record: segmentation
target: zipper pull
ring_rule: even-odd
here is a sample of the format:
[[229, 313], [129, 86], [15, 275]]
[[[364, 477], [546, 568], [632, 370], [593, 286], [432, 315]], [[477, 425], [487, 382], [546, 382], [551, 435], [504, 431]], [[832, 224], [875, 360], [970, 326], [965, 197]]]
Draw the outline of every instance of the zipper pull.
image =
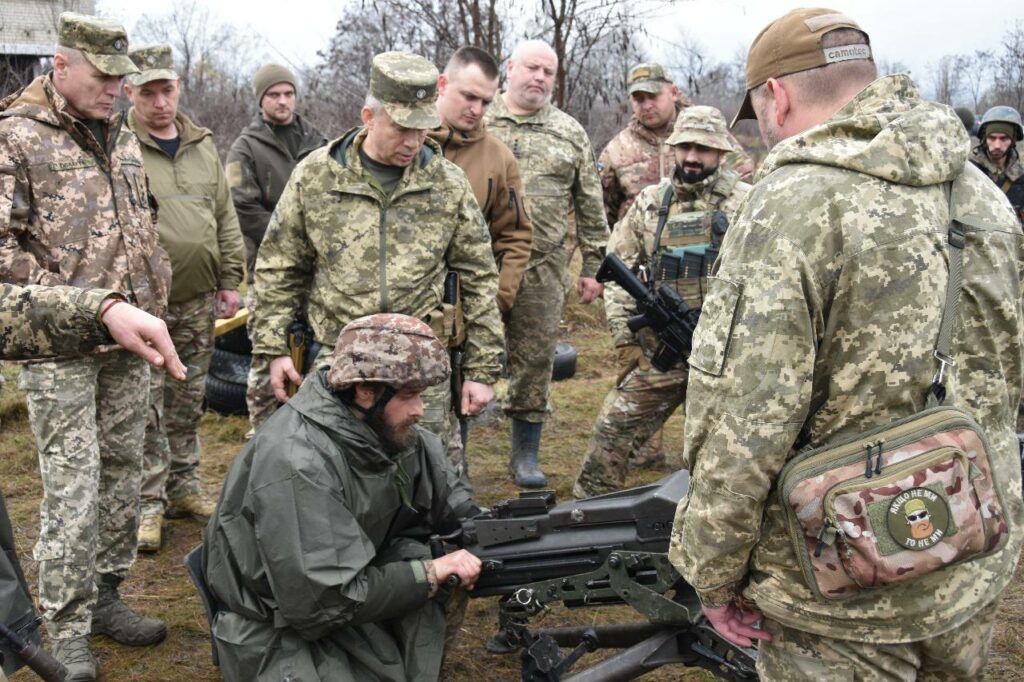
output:
[[837, 532], [829, 519], [825, 519], [825, 522], [817, 537], [817, 542], [814, 553], [815, 558], [820, 558], [825, 545], [831, 546], [835, 543]]
[[866, 459], [864, 476], [869, 479], [873, 477], [872, 458], [872, 448], [874, 447], [874, 443], [868, 443], [864, 445], [866, 452]]
[[882, 470], [883, 461], [882, 460], [883, 446], [884, 440], [880, 439], [876, 442], [876, 446], [878, 449], [876, 455], [876, 462], [874, 472], [876, 474], [881, 474]]

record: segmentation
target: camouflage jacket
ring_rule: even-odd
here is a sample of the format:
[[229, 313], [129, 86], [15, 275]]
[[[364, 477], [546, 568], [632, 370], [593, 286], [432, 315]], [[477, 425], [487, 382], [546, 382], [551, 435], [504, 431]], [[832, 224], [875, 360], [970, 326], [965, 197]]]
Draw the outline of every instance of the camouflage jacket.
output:
[[1000, 168], [989, 159], [982, 143], [974, 147], [971, 154], [971, 161], [987, 175], [1007, 196], [1018, 215], [1018, 219], [1024, 221], [1024, 162], [1021, 158], [1018, 147], [1011, 147], [1010, 152], [1010, 158], [1005, 169]]
[[554, 250], [562, 247], [568, 232], [570, 211], [575, 209], [576, 232], [583, 259], [581, 276], [593, 277], [600, 265], [608, 235], [608, 229], [601, 203], [601, 190], [592, 148], [585, 130], [577, 121], [551, 104], [530, 115], [516, 116], [505, 107], [503, 94], [495, 98], [486, 115], [488, 130], [508, 146], [519, 163], [525, 189], [525, 207], [534, 227], [530, 265], [541, 262]]
[[174, 158], [170, 158], [155, 142], [136, 116], [133, 108], [128, 111], [128, 123], [138, 136], [151, 189], [159, 205], [158, 229], [162, 245], [170, 257], [172, 269], [172, 282], [169, 298], [171, 302], [180, 303], [218, 289], [237, 289], [242, 281], [244, 264], [244, 251], [238, 222], [228, 186], [211, 131], [196, 125], [185, 115], [178, 113], [175, 123], [180, 136], [180, 146]]
[[82, 123], [68, 114], [66, 101], [54, 88], [47, 74], [0, 102], [0, 279], [21, 284], [68, 285], [84, 288], [104, 288], [120, 292], [141, 308], [160, 317], [166, 306], [170, 274], [167, 256], [158, 240], [139, 143], [119, 113], [108, 120], [108, 139], [101, 144]]
[[[614, 226], [626, 213], [632, 203], [642, 189], [670, 177], [674, 169], [675, 160], [673, 149], [664, 144], [673, 131], [674, 119], [662, 129], [657, 131], [646, 128], [634, 115], [626, 126], [606, 146], [598, 159], [606, 214], [609, 225]], [[738, 151], [726, 153], [721, 166], [737, 173], [743, 181], [748, 182], [753, 178], [754, 164], [730, 131], [730, 140]]]
[[114, 343], [98, 319], [101, 303], [111, 297], [124, 298], [112, 291], [100, 289], [81, 289], [63, 286], [50, 287], [34, 285], [23, 287], [11, 284], [0, 284], [0, 359], [17, 360], [57, 355], [86, 353], [99, 345]]
[[464, 368], [467, 379], [490, 384], [497, 378], [503, 335], [496, 303], [497, 274], [487, 230], [469, 184], [461, 170], [443, 158], [435, 142], [428, 139], [391, 196], [385, 198], [376, 181], [368, 178], [357, 152], [366, 132], [358, 128], [311, 154], [296, 167], [278, 203], [257, 258], [255, 285], [259, 312], [253, 330], [253, 353], [279, 356], [288, 354], [286, 331], [296, 314], [303, 311], [328, 355], [343, 326], [358, 317], [379, 312], [405, 313], [422, 319], [441, 304], [444, 279], [448, 270], [460, 273], [468, 337]]
[[252, 281], [257, 251], [262, 241], [273, 211], [296, 164], [313, 150], [324, 145], [327, 139], [308, 121], [296, 114], [295, 123], [303, 132], [303, 140], [298, 154], [294, 158], [257, 111], [254, 119], [239, 135], [232, 144], [228, 153], [225, 170], [245, 244], [248, 278]]
[[[740, 591], [770, 618], [804, 631], [867, 642], [906, 642], [931, 637], [958, 627], [996, 597], [1013, 577], [1024, 533], [1018, 449], [1014, 428], [1022, 381], [1022, 278], [1024, 239], [1004, 196], [967, 160], [968, 144], [962, 124], [948, 107], [924, 101], [907, 75], [877, 79], [826, 122], [778, 144], [770, 153], [726, 240], [693, 342], [686, 407], [685, 459], [692, 474], [691, 490], [677, 510], [670, 559], [709, 606], [730, 602]], [[818, 600], [807, 586], [785, 527], [779, 492], [773, 485], [785, 463], [802, 447], [820, 447], [922, 410], [937, 364], [933, 356], [948, 280], [947, 243], [951, 208], [967, 225], [963, 285], [952, 351], [958, 365], [946, 371], [947, 401], [971, 414], [987, 433], [996, 481], [1012, 531], [1006, 547], [990, 557], [947, 567], [906, 584], [832, 601]]]
[[[722, 170], [698, 184], [682, 183], [672, 178], [643, 189], [629, 210], [613, 229], [607, 245], [608, 252], [617, 254], [631, 269], [641, 265], [649, 268], [654, 251], [659, 214], [665, 193], [670, 185], [675, 190], [663, 233], [663, 242], [667, 232], [671, 232], [671, 218], [683, 212], [705, 212], [708, 216], [719, 207], [732, 222], [737, 210], [750, 188], [748, 184], [741, 181], [735, 172]], [[636, 302], [626, 291], [614, 283], [607, 283], [604, 292], [606, 314], [615, 346], [637, 343], [637, 337], [625, 326], [628, 318], [637, 314]], [[710, 221], [708, 221], [705, 242], [711, 242]]]

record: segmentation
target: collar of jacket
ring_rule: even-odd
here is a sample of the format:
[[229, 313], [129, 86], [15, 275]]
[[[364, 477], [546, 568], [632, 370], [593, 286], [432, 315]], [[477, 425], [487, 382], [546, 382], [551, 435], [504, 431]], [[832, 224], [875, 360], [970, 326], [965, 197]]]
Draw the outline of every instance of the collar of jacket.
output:
[[304, 381], [299, 392], [289, 400], [287, 405], [330, 434], [333, 440], [344, 443], [345, 459], [356, 468], [364, 471], [377, 473], [393, 468], [398, 460], [403, 459], [417, 448], [421, 440], [416, 437], [410, 447], [391, 458], [382, 449], [379, 437], [374, 430], [355, 414], [353, 410], [341, 402], [327, 384], [328, 367], [321, 367]]
[[542, 108], [529, 114], [519, 115], [513, 114], [507, 107], [504, 100], [504, 97], [507, 91], [502, 91], [494, 100], [490, 106], [490, 114], [491, 118], [496, 119], [504, 118], [512, 121], [518, 124], [529, 124], [542, 125], [546, 123], [554, 106], [549, 100]]
[[1006, 168], [1000, 168], [998, 164], [989, 157], [983, 140], [978, 145], [973, 148], [970, 157], [973, 162], [986, 170], [991, 177], [1000, 178], [1004, 176], [1012, 181], [1024, 175], [1024, 167], [1015, 145], [1010, 148]]
[[[22, 117], [38, 121], [44, 124], [60, 128], [66, 132], [84, 149], [96, 155], [105, 171], [109, 169], [109, 152], [104, 147], [103, 141], [98, 141], [84, 124], [69, 112], [67, 99], [58, 92], [51, 79], [52, 71], [38, 77], [26, 86], [0, 100], [0, 118]], [[124, 118], [123, 114], [116, 113], [107, 118], [108, 145], [112, 147], [120, 133]]]
[[[205, 138], [213, 135], [211, 130], [197, 125], [178, 110], [175, 117], [175, 126], [180, 137], [180, 148], [182, 149], [189, 145], [198, 143]], [[133, 106], [128, 110], [127, 117], [128, 125], [139, 138], [140, 142], [155, 149], [160, 149], [146, 128], [139, 120]]]
[[[240, 136], [247, 136], [280, 150], [286, 157], [291, 158], [289, 153], [274, 133], [269, 123], [264, 120], [260, 111], [257, 111], [251, 123], [241, 131]], [[293, 120], [301, 132], [302, 142], [296, 159], [302, 158], [319, 145], [309, 146], [310, 129], [300, 114], [295, 113]]]
[[438, 143], [443, 154], [450, 147], [457, 148], [469, 146], [485, 138], [486, 131], [486, 127], [482, 120], [477, 127], [467, 132], [455, 129], [444, 123], [438, 128], [428, 132], [428, 137]]
[[[358, 151], [366, 136], [368, 130], [364, 127], [357, 127], [349, 130], [341, 138], [329, 144], [329, 155], [345, 170], [352, 172], [361, 177], [364, 170]], [[401, 184], [414, 184], [413, 176], [419, 176], [418, 171], [427, 170], [431, 163], [441, 152], [440, 146], [429, 136], [421, 147], [416, 160], [405, 173]]]

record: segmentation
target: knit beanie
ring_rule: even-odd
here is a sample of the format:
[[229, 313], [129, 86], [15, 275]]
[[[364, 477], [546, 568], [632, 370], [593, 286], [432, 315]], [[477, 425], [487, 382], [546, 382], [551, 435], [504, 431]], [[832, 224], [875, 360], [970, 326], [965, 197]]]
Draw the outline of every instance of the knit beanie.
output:
[[261, 102], [266, 91], [273, 86], [280, 83], [287, 83], [293, 86], [297, 91], [296, 79], [292, 72], [284, 66], [272, 63], [261, 66], [254, 76], [253, 85], [254, 92], [257, 97], [257, 101]]

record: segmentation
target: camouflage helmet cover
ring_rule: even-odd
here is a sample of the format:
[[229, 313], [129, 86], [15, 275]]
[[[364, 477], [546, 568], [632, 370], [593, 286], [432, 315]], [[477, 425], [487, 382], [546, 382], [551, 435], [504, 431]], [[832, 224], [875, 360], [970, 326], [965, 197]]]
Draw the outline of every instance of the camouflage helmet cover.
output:
[[991, 124], [1004, 124], [1008, 130], [1012, 130], [1012, 136], [1015, 142], [1021, 141], [1024, 137], [1024, 127], [1020, 113], [1012, 107], [1003, 105], [993, 107], [986, 111], [981, 120], [979, 131], [979, 137], [984, 139]]
[[381, 103], [392, 120], [402, 127], [413, 129], [432, 129], [440, 126], [441, 120], [436, 106], [438, 71], [436, 67], [422, 56], [401, 52], [385, 52], [375, 56], [372, 61], [370, 80], [370, 94]]
[[725, 119], [718, 109], [708, 106], [690, 106], [682, 109], [677, 116], [672, 133], [665, 143], [670, 146], [688, 143], [702, 145], [709, 148], [728, 152], [735, 151], [729, 139]]
[[172, 47], [168, 44], [151, 44], [129, 50], [129, 56], [140, 70], [138, 74], [132, 74], [127, 77], [128, 82], [135, 86], [140, 86], [146, 83], [157, 80], [178, 80], [178, 75], [175, 69]]
[[343, 390], [357, 383], [371, 383], [387, 385], [397, 390], [407, 389], [422, 390], [446, 380], [450, 375], [450, 366], [447, 351], [428, 325], [414, 317], [390, 313], [382, 313], [359, 318], [346, 325], [339, 335], [334, 354], [334, 359], [327, 376], [328, 382], [334, 390]]
[[58, 46], [79, 50], [90, 64], [104, 74], [110, 76], [121, 76], [139, 72], [138, 68], [128, 56], [128, 38], [125, 29], [119, 24], [93, 16], [64, 11], [59, 17], [58, 30]]

